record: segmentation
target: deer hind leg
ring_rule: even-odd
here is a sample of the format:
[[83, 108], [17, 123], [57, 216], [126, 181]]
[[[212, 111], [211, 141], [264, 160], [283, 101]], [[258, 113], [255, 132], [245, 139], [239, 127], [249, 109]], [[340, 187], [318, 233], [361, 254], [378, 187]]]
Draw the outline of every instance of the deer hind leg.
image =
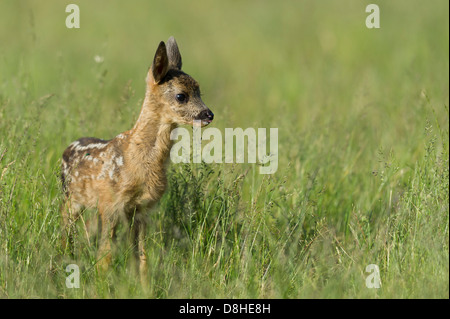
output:
[[61, 206], [61, 210], [63, 226], [62, 239], [62, 243], [63, 251], [66, 252], [68, 251], [72, 257], [74, 254], [74, 237], [76, 232], [75, 223], [79, 216], [82, 209], [82, 206], [78, 204], [73, 202], [70, 198], [66, 198]]

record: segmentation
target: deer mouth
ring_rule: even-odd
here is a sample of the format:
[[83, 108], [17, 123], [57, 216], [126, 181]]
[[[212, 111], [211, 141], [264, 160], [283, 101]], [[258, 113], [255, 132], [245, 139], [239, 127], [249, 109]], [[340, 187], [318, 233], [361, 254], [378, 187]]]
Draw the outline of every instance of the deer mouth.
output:
[[212, 121], [211, 119], [203, 119], [201, 120], [202, 126], [206, 126], [209, 125]]
[[[206, 119], [194, 119], [196, 120], [192, 120], [194, 121], [188, 124], [191, 124], [194, 126], [199, 127], [204, 127], [208, 125], [212, 122], [212, 120]], [[187, 124], [189, 123], [185, 123]]]
[[200, 115], [198, 120], [200, 120], [202, 125], [202, 126], [206, 126], [210, 124], [213, 120], [214, 118], [214, 114], [208, 109], [203, 111], [202, 111]]

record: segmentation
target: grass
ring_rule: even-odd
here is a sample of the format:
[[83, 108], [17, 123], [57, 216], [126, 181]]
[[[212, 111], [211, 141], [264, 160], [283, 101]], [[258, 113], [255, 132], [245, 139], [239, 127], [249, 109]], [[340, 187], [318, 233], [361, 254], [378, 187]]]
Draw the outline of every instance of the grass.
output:
[[[33, 1], [0, 1], [0, 101], [0, 297], [8, 298], [449, 298], [449, 110], [449, 80], [448, 1], [377, 1], [381, 11], [381, 29], [365, 28], [365, 5], [371, 2], [333, 1], [271, 2], [267, 1], [227, 2], [219, 3], [170, 1], [155, 3], [140, 1], [127, 4], [80, 1], [81, 28], [77, 30], [65, 28], [65, 4], [58, 1], [35, 4]], [[61, 251], [59, 160], [67, 144], [82, 136], [109, 138], [130, 128], [138, 116], [144, 93], [144, 79], [158, 42], [175, 35], [183, 57], [183, 69], [200, 82], [205, 102], [215, 114], [214, 126], [223, 132], [226, 127], [278, 127], [279, 136], [279, 167], [274, 175], [260, 175], [255, 164], [176, 164], [169, 168], [169, 188], [158, 206], [150, 213], [148, 244], [149, 289], [142, 289], [133, 266], [132, 249], [124, 226], [119, 234], [113, 265], [106, 277], [96, 273], [96, 240], [87, 238], [80, 222], [74, 259]], [[81, 270], [81, 289], [67, 289], [65, 266], [75, 262]], [[379, 265], [382, 288], [369, 290], [365, 284], [368, 264]], [[96, 62], [94, 56], [102, 57], [104, 62]]]

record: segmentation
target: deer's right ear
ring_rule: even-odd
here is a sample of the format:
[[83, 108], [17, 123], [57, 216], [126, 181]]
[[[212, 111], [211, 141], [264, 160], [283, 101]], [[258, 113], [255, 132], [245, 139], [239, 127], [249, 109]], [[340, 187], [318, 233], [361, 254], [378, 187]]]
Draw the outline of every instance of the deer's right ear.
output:
[[151, 69], [151, 70], [153, 77], [155, 83], [159, 83], [164, 78], [167, 73], [169, 64], [166, 47], [164, 42], [162, 41], [161, 41], [155, 54]]

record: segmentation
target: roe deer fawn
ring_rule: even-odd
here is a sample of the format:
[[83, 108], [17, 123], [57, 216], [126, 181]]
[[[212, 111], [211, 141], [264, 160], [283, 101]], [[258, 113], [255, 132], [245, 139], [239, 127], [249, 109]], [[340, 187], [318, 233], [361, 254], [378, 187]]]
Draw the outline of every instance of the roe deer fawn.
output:
[[134, 127], [110, 140], [104, 140], [96, 138], [82, 138], [72, 143], [63, 153], [61, 177], [65, 196], [62, 211], [64, 230], [63, 234], [65, 245], [73, 243], [74, 222], [78, 219], [83, 209], [96, 207], [100, 216], [101, 227], [98, 254], [98, 265], [100, 269], [107, 269], [111, 259], [111, 242], [119, 217], [124, 215], [129, 221], [133, 220], [133, 230], [136, 257], [139, 261], [139, 271], [142, 279], [146, 270], [146, 259], [144, 247], [146, 224], [146, 213], [163, 195], [166, 185], [166, 165], [172, 144], [170, 133], [179, 124], [193, 124], [193, 120], [200, 121], [202, 126], [208, 125], [213, 119], [214, 115], [201, 99], [199, 85], [194, 79], [181, 70], [182, 62], [178, 47], [174, 38], [170, 37], [166, 46], [164, 42], [160, 42], [147, 76], [145, 97], [139, 117]]

